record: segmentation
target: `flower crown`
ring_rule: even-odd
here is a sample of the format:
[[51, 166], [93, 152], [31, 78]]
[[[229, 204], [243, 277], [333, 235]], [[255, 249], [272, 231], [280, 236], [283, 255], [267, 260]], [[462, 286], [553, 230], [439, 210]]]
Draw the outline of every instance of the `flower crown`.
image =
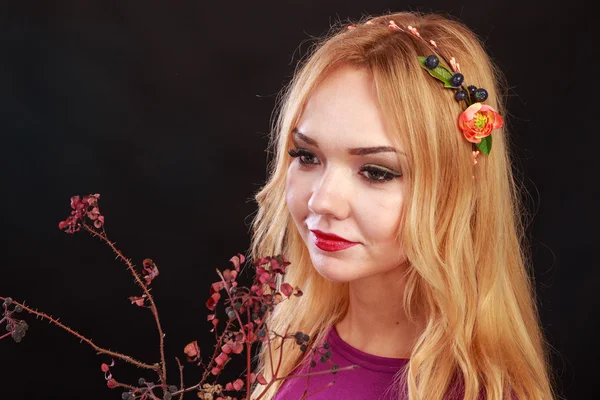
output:
[[[478, 164], [476, 159], [481, 151], [488, 156], [492, 146], [491, 130], [503, 127], [503, 118], [495, 109], [488, 105], [481, 104], [488, 98], [488, 92], [483, 88], [479, 88], [473, 85], [465, 86], [464, 77], [461, 72], [459, 64], [453, 56], [449, 61], [438, 51], [438, 45], [432, 40], [428, 41], [421, 37], [417, 29], [409, 25], [406, 30], [425, 43], [434, 54], [427, 56], [418, 56], [419, 63], [431, 76], [443, 82], [444, 87], [455, 90], [455, 100], [465, 102], [466, 108], [460, 115], [458, 119], [458, 126], [466, 139], [480, 150], [473, 150], [473, 165]], [[407, 32], [390, 19], [389, 24], [390, 29]], [[440, 57], [452, 69], [453, 73], [440, 64]], [[349, 25], [347, 29], [354, 29], [355, 25]], [[367, 21], [366, 24], [371, 25], [373, 21]]]

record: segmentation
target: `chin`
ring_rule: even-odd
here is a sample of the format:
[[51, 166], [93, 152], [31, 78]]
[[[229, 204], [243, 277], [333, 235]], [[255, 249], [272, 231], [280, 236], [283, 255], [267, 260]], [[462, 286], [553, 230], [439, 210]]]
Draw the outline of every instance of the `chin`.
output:
[[329, 281], [340, 283], [348, 282], [355, 279], [352, 269], [347, 261], [320, 256], [316, 258], [311, 256], [314, 268], [320, 275]]

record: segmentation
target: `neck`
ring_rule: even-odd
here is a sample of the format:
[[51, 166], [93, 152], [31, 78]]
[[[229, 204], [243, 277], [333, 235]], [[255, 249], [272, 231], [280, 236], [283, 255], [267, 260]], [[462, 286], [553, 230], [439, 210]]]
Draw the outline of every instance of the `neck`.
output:
[[416, 323], [409, 321], [402, 303], [404, 281], [399, 285], [396, 280], [381, 275], [381, 277], [371, 277], [358, 281], [352, 281], [349, 285], [349, 306], [346, 314], [335, 326], [340, 338], [353, 347], [366, 353], [382, 357], [395, 358], [409, 358], [415, 343], [425, 326], [422, 315], [418, 316]]

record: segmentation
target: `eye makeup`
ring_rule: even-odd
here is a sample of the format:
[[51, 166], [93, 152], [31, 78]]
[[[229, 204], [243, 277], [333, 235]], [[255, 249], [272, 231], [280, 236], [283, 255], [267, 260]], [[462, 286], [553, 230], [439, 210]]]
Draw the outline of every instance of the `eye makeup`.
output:
[[[366, 164], [360, 167], [359, 172], [362, 178], [369, 184], [384, 184], [402, 176], [402, 174], [391, 170], [370, 164]], [[306, 149], [298, 147], [297, 148], [288, 150], [288, 154], [292, 157], [298, 159], [299, 164], [304, 168], [312, 168], [320, 163], [315, 163], [314, 160], [319, 160], [313, 153]]]

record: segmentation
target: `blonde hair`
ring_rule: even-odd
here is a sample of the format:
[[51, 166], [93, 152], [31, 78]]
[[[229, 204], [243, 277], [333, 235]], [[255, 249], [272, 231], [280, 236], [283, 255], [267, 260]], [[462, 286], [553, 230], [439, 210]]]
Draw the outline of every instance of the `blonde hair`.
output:
[[[500, 89], [504, 80], [475, 35], [461, 23], [441, 15], [401, 12], [371, 18], [372, 24], [356, 24], [356, 29], [348, 30], [344, 24], [336, 27], [317, 43], [282, 93], [269, 145], [274, 153], [267, 182], [255, 195], [259, 208], [252, 224], [253, 234], [250, 252], [252, 258], [282, 254], [291, 262], [285, 277], [277, 279], [277, 287], [286, 282], [303, 290], [304, 296], [279, 303], [266, 321], [268, 329], [282, 335], [301, 331], [310, 336], [312, 345], [323, 342], [330, 327], [343, 318], [348, 306], [348, 283], [337, 283], [323, 278], [313, 267], [307, 248], [290, 215], [285, 200], [286, 172], [291, 161], [286, 152], [291, 146], [290, 134], [310, 95], [330, 72], [342, 66], [368, 69], [374, 82], [379, 103], [393, 141], [401, 145], [408, 157], [409, 170], [404, 172], [407, 188], [400, 232], [409, 264], [403, 300], [408, 317], [413, 323], [417, 310], [424, 310], [427, 325], [413, 347], [407, 369], [395, 376], [394, 386], [400, 394], [402, 382], [407, 382], [410, 399], [443, 399], [451, 388], [453, 380], [458, 375], [465, 392], [465, 399], [474, 400], [483, 390], [490, 400], [509, 398], [511, 393], [519, 399], [552, 399], [554, 392], [547, 344], [541, 329], [527, 251], [522, 218], [526, 215], [519, 196], [519, 186], [512, 174], [506, 127], [493, 131], [493, 148], [489, 156], [481, 155], [473, 168], [471, 145], [458, 130], [457, 119], [462, 109], [454, 94], [422, 69], [416, 58], [432, 53], [427, 46], [409, 33], [388, 29], [390, 19], [401, 27], [414, 26], [425, 39], [433, 39], [446, 58], [455, 57], [467, 82], [484, 88], [490, 93], [486, 103], [506, 117]], [[273, 378], [271, 355], [275, 366], [280, 362], [278, 377], [285, 377], [306, 360], [310, 352], [303, 353], [293, 339], [284, 340], [282, 361], [277, 360], [282, 339], [276, 336], [271, 342], [272, 352], [265, 341], [257, 355], [259, 372], [269, 381]], [[263, 394], [262, 399], [272, 399], [284, 381], [278, 380]], [[266, 387], [255, 382], [251, 399], [256, 399]], [[266, 285], [265, 293], [273, 293]]]

